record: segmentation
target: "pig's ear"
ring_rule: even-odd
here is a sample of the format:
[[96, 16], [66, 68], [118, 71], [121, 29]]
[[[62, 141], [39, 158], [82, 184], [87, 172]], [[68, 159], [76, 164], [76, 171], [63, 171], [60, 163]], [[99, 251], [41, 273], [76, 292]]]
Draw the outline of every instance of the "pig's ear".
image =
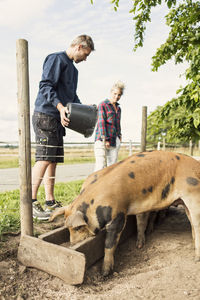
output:
[[75, 228], [81, 226], [87, 225], [87, 224], [84, 219], [83, 213], [80, 211], [76, 211], [76, 213], [74, 214], [69, 215], [66, 219], [65, 225], [67, 226], [65, 227], [71, 227]]

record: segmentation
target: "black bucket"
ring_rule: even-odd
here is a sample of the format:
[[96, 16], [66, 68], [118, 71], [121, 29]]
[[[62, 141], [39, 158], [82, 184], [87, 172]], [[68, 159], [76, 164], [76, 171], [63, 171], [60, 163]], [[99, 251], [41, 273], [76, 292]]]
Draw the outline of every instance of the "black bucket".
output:
[[86, 105], [74, 103], [68, 103], [67, 106], [69, 113], [65, 115], [69, 118], [70, 122], [67, 128], [73, 130], [82, 134], [86, 137], [90, 137], [93, 133], [97, 120], [97, 106], [95, 105]]

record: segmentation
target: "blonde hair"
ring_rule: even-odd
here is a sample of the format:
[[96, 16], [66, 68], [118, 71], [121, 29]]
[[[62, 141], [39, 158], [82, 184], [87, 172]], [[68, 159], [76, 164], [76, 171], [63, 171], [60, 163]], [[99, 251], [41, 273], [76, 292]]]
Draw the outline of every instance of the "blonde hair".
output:
[[116, 88], [121, 90], [122, 94], [123, 94], [125, 87], [125, 85], [122, 81], [118, 80], [118, 81], [114, 83], [111, 89], [112, 92], [113, 89], [117, 89]]
[[91, 49], [91, 51], [92, 51], [96, 50], [94, 48], [94, 43], [91, 37], [87, 35], [81, 35], [77, 37], [71, 42], [71, 47], [73, 47], [77, 45], [81, 45], [85, 48], [87, 48], [87, 47]]

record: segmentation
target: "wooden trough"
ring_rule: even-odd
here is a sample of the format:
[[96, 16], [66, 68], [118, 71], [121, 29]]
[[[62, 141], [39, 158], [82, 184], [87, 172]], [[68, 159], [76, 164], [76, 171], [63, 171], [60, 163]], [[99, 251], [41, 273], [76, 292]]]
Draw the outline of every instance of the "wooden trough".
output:
[[[104, 249], [105, 231], [100, 232], [96, 236], [88, 238], [85, 240], [75, 245], [71, 246], [69, 240], [69, 232], [67, 228], [61, 226], [61, 228], [53, 230], [47, 233], [41, 235], [37, 238], [26, 235], [21, 236], [20, 244], [18, 250], [18, 260], [27, 267], [34, 267], [41, 270], [58, 277], [67, 283], [75, 285], [83, 283], [84, 279], [85, 271], [92, 265], [104, 256]], [[124, 241], [136, 232], [136, 221], [135, 216], [129, 216], [127, 222], [126, 226], [121, 236], [120, 243]]]

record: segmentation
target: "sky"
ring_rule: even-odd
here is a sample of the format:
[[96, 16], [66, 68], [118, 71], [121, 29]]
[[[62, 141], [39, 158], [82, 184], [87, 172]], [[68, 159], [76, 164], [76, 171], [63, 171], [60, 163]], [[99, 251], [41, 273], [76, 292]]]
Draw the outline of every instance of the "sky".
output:
[[[129, 12], [133, 0], [120, 0], [119, 11], [115, 12], [109, 0], [95, 0], [93, 5], [87, 0], [16, 0], [0, 0], [0, 36], [1, 40], [0, 65], [1, 69], [0, 76], [1, 87], [0, 100], [0, 142], [18, 142], [18, 118], [16, 64], [16, 40], [21, 39], [28, 40], [29, 62], [30, 112], [31, 116], [34, 109], [34, 104], [38, 89], [39, 82], [41, 78], [43, 61], [48, 54], [55, 52], [66, 50], [74, 38], [81, 34], [87, 34], [92, 37], [95, 45], [95, 51], [88, 57], [87, 61], [75, 64], [79, 72], [79, 76], [77, 94], [83, 104], [97, 104], [109, 97], [112, 85], [119, 80], [125, 83], [126, 88], [120, 102], [122, 113], [121, 119], [122, 137], [124, 142], [130, 141], [139, 142], [141, 137], [142, 107], [147, 106], [148, 115], [158, 106], [163, 105], [177, 95], [176, 91], [184, 82], [184, 76], [180, 76], [185, 70], [186, 65], [175, 65], [173, 60], [164, 65], [156, 72], [151, 71], [152, 57], [160, 45], [165, 42], [169, 29], [165, 24], [164, 16], [168, 13], [165, 5], [154, 8], [152, 14], [152, 22], [148, 24], [145, 36], [144, 46], [135, 52], [133, 51], [134, 43], [134, 24], [133, 17]], [[94, 141], [94, 134], [89, 138], [85, 138], [80, 134], [68, 129], [64, 142], [89, 142]], [[34, 143], [34, 134], [31, 124], [31, 139]]]

